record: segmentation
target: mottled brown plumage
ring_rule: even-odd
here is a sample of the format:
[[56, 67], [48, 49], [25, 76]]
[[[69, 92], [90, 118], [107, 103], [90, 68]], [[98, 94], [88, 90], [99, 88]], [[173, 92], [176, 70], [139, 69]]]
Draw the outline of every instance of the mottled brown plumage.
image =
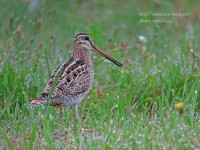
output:
[[73, 53], [72, 58], [68, 61], [62, 64], [55, 70], [45, 88], [41, 96], [40, 96], [34, 100], [29, 104], [32, 106], [36, 106], [44, 104], [48, 103], [47, 102], [48, 97], [52, 87], [58, 75], [62, 68], [62, 71], [59, 77], [49, 103], [51, 106], [55, 106], [74, 105], [76, 109], [76, 115], [78, 120], [78, 104], [82, 101], [84, 97], [89, 91], [91, 87], [93, 81], [94, 73], [93, 65], [92, 64], [90, 54], [90, 50], [94, 50], [101, 55], [113, 62], [117, 65], [121, 67], [123, 65], [114, 59], [110, 57], [98, 49], [93, 43], [91, 38], [88, 34], [82, 33], [78, 33], [80, 34], [77, 34], [74, 40], [73, 47]]

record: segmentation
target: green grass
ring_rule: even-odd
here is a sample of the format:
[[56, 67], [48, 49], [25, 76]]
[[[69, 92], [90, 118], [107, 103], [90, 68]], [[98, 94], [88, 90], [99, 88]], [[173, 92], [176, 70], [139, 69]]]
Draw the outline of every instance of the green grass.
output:
[[[80, 0], [67, 2], [63, 1], [56, 2], [52, 0], [44, 1], [37, 1], [36, 5], [25, 0], [18, 1], [2, 0], [0, 4], [0, 108], [0, 149], [103, 149], [107, 150], [112, 149], [200, 149], [200, 69], [200, 49], [199, 45], [200, 33], [199, 11], [198, 2], [186, 0], [184, 2], [160, 1], [151, 2], [147, 0], [141, 2], [129, 0], [125, 1], [116, 0], [104, 1], [84, 1]], [[106, 61], [97, 54], [92, 53], [95, 72], [95, 77], [93, 87], [91, 91], [79, 106], [79, 112], [84, 121], [76, 123], [73, 117], [73, 110], [70, 106], [63, 109], [63, 118], [61, 123], [55, 107], [49, 107], [47, 112], [42, 116], [45, 106], [30, 109], [29, 102], [41, 94], [52, 72], [61, 63], [69, 59], [72, 47], [73, 38], [77, 32], [85, 32], [90, 34], [98, 47], [124, 64], [122, 69]], [[160, 17], [150, 16], [140, 16], [140, 12], [170, 13], [179, 11], [189, 13], [188, 17], [164, 16]], [[142, 54], [138, 38], [141, 34], [147, 38], [146, 51]], [[174, 105], [183, 101], [184, 107], [182, 114], [177, 111]], [[164, 22], [139, 23], [142, 19], [151, 20], [164, 20]]]

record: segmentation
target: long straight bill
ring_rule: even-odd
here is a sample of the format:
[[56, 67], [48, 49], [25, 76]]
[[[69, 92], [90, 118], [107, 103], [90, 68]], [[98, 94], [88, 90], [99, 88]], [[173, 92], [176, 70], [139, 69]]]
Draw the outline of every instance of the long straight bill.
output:
[[92, 43], [91, 44], [96, 52], [102, 56], [106, 58], [114, 63], [120, 67], [121, 67], [124, 65], [122, 64], [113, 58], [109, 56], [100, 50]]

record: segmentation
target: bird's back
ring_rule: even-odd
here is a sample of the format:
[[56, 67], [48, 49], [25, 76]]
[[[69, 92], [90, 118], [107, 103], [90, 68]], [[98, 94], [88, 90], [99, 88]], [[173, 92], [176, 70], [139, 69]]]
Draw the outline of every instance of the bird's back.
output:
[[45, 104], [55, 81], [56, 81], [58, 75], [60, 75], [58, 78], [58, 82], [57, 82], [54, 90], [50, 100], [50, 105], [56, 106], [65, 105], [73, 105], [81, 102], [83, 98], [88, 92], [90, 90], [94, 75], [93, 66], [88, 66], [85, 62], [84, 60], [74, 60], [73, 58], [69, 60], [69, 61], [62, 64], [55, 70], [48, 82], [41, 96], [37, 98], [33, 101], [30, 103], [34, 106], [35, 105]]

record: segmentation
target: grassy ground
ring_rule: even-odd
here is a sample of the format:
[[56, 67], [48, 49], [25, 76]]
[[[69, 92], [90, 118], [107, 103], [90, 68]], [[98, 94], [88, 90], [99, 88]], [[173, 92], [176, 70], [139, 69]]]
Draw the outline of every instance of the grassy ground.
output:
[[[198, 2], [186, 0], [184, 2], [177, 0], [173, 2], [164, 2], [157, 0], [153, 2], [148, 1], [116, 0], [86, 1], [80, 0], [72, 1], [34, 0], [30, 2], [26, 0], [17, 1], [1, 0], [0, 5], [0, 116], [0, 149], [102, 149], [200, 149], [200, 81], [200, 70], [199, 66], [200, 60], [200, 25], [199, 18], [200, 14]], [[53, 70], [61, 63], [69, 59], [73, 38], [77, 32], [85, 32], [90, 34], [98, 47], [124, 64], [122, 69], [106, 61], [99, 56], [93, 53], [93, 60], [95, 67], [95, 77], [93, 87], [91, 91], [80, 105], [79, 110], [84, 121], [76, 123], [73, 118], [73, 109], [69, 107], [63, 109], [64, 116], [61, 122], [55, 107], [49, 107], [48, 112], [44, 113], [45, 107], [30, 109], [29, 102], [41, 94]], [[178, 105], [179, 110], [174, 106], [178, 103], [184, 103], [183, 110]], [[146, 37], [148, 43], [142, 43], [141, 36]], [[177, 13], [184, 15], [179, 17]]]

